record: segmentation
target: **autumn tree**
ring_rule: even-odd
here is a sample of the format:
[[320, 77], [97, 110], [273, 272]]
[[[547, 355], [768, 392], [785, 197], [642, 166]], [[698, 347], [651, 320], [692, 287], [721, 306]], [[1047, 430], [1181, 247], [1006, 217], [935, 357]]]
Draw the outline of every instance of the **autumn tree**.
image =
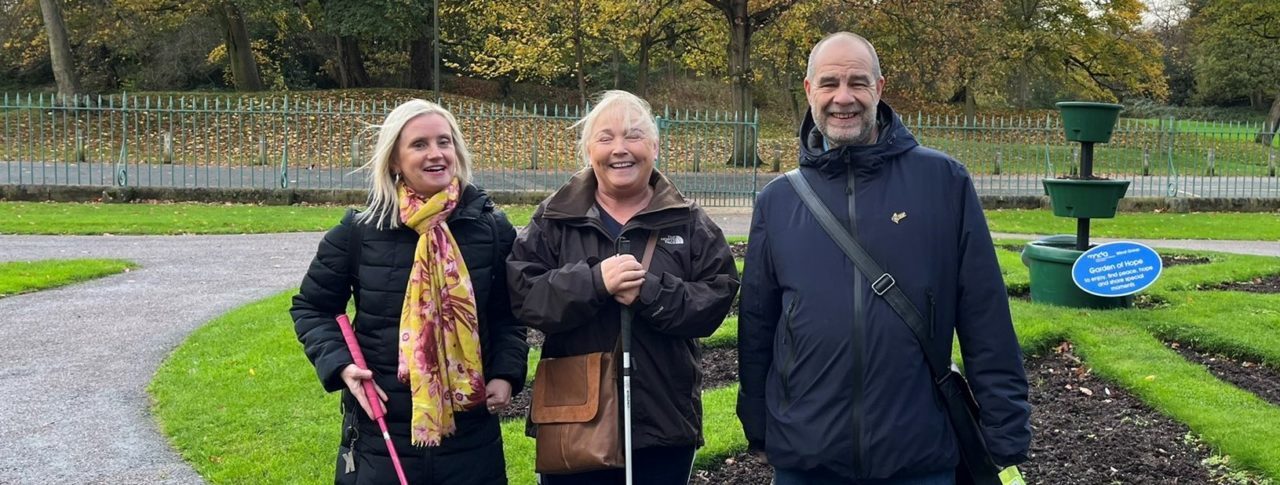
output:
[[49, 52], [54, 75], [58, 88], [59, 96], [65, 98], [71, 97], [80, 91], [79, 82], [74, 65], [70, 45], [61, 7], [56, 0], [39, 0], [40, 9], [48, 37]]
[[[728, 29], [727, 64], [732, 96], [732, 110], [743, 120], [750, 119], [754, 111], [751, 94], [751, 83], [754, 77], [751, 67], [751, 39], [754, 34], [772, 23], [782, 14], [796, 4], [799, 0], [764, 0], [753, 2], [747, 0], [704, 0], [721, 13]], [[755, 136], [744, 125], [735, 126], [733, 153], [728, 163], [732, 165], [743, 163], [754, 167], [759, 161], [755, 145]]]
[[[621, 0], [599, 3], [599, 19], [603, 24], [601, 36], [609, 40], [610, 48], [619, 56], [615, 60], [615, 77], [623, 58], [634, 62], [636, 73], [635, 92], [642, 97], [648, 96], [650, 84], [649, 79], [654, 52], [663, 47], [672, 51], [677, 43], [688, 38], [703, 28], [707, 19], [704, 8], [700, 3], [687, 0]], [[622, 87], [615, 78], [615, 88]]]
[[1197, 97], [1207, 101], [1221, 101], [1236, 97], [1247, 97], [1256, 108], [1271, 100], [1267, 121], [1270, 130], [1265, 129], [1256, 136], [1258, 143], [1271, 144], [1280, 121], [1280, 54], [1280, 2], [1248, 0], [1218, 0], [1207, 3], [1197, 16], [1194, 37], [1197, 43], [1194, 54]]
[[258, 65], [252, 51], [251, 42], [243, 13], [238, 5], [232, 0], [225, 0], [211, 4], [210, 8], [214, 9], [214, 16], [219, 22], [223, 29], [225, 46], [236, 89], [240, 91], [262, 91], [265, 87], [259, 74]]
[[1149, 31], [1140, 30], [1141, 16], [1146, 9], [1140, 0], [1116, 0], [1086, 4], [1080, 0], [1005, 0], [1000, 37], [1008, 46], [1007, 54], [998, 67], [1003, 68], [1015, 105], [1024, 108], [1066, 97], [1080, 97], [1104, 100], [1117, 100], [1129, 95], [1163, 100], [1168, 90], [1160, 60], [1161, 48]]

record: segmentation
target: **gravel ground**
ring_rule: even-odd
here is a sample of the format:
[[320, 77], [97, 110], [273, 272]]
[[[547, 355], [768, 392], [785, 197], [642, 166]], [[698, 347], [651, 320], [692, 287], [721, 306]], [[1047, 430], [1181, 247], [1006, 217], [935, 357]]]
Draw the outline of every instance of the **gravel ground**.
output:
[[0, 456], [0, 483], [184, 483], [202, 483], [202, 479], [174, 452], [150, 415], [145, 389], [161, 361], [195, 329], [226, 311], [298, 285], [321, 236], [318, 232], [279, 235], [134, 237], [114, 236], [72, 237], [0, 236], [0, 261], [77, 258], [117, 258], [135, 261], [140, 269], [76, 285], [0, 299], [0, 353], [6, 361], [0, 371]]

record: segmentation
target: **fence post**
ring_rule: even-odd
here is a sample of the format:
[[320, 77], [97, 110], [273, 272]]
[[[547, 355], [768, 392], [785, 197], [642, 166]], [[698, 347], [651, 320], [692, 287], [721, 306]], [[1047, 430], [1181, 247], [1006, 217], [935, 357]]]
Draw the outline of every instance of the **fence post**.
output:
[[[352, 137], [350, 146], [351, 148], [350, 154], [352, 167], [359, 167], [360, 165], [359, 161], [360, 157], [359, 151], [360, 147], [359, 139], [359, 135], [357, 135]], [[264, 147], [262, 151], [265, 151]]]
[[[1277, 177], [1276, 158], [1277, 160], [1275, 149], [1275, 138], [1277, 135], [1277, 124], [1270, 125], [1269, 139], [1272, 141], [1268, 145], [1269, 158], [1268, 177]], [[1264, 123], [1264, 129], [1265, 127], [1265, 121]]]
[[289, 103], [289, 96], [285, 94], [282, 113], [283, 125], [283, 137], [282, 154], [280, 166], [279, 187], [283, 189], [288, 187], [288, 150], [289, 144], [288, 127], [289, 115], [288, 117]]
[[166, 131], [163, 135], [163, 150], [164, 148], [163, 161], [164, 164], [173, 164], [174, 158], [173, 135], [172, 131]]
[[1080, 154], [1079, 151], [1078, 144], [1072, 144], [1071, 156], [1069, 174], [1074, 177], [1079, 175], [1079, 158]]
[[86, 156], [84, 148], [84, 136], [81, 128], [77, 126], [76, 131], [75, 160], [79, 163], [84, 163], [86, 160]]
[[122, 135], [120, 153], [117, 165], [116, 177], [116, 182], [118, 186], [127, 186], [128, 180], [127, 166], [128, 154], [127, 146], [128, 128], [128, 102], [127, 93], [122, 93], [121, 112], [121, 133]]
[[1176, 143], [1176, 120], [1172, 115], [1168, 119], [1169, 127], [1166, 138], [1167, 142], [1167, 157], [1169, 169], [1169, 176], [1167, 184], [1167, 195], [1175, 198], [1178, 194], [1177, 183], [1178, 185], [1176, 166], [1174, 162], [1174, 151]]
[[258, 165], [265, 166], [269, 164], [267, 153], [267, 142], [265, 134], [259, 134], [258, 159]]

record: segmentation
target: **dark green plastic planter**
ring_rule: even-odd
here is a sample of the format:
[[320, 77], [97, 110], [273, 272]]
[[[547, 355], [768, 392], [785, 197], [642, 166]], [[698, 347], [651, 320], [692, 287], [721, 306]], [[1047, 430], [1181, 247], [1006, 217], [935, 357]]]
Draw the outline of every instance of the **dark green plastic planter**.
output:
[[1104, 180], [1042, 179], [1047, 194], [1050, 198], [1054, 215], [1060, 217], [1083, 218], [1114, 218], [1117, 210], [1118, 200], [1125, 196], [1130, 181]]
[[1116, 297], [1101, 297], [1089, 294], [1079, 289], [1074, 283], [1071, 276], [1072, 266], [1084, 251], [1074, 250], [1076, 235], [1060, 235], [1046, 238], [1028, 243], [1022, 254], [1022, 261], [1029, 268], [1030, 276], [1031, 298], [1033, 302], [1078, 308], [1093, 308], [1098, 309], [1127, 308], [1132, 306], [1134, 296]]
[[1107, 103], [1089, 102], [1060, 102], [1055, 104], [1060, 110], [1067, 141], [1083, 142], [1106, 143], [1111, 139], [1114, 128], [1123, 105]]

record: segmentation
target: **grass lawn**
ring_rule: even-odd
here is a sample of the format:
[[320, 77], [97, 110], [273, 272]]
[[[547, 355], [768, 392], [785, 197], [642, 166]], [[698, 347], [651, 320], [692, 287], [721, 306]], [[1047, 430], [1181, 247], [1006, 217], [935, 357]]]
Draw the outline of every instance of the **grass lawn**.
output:
[[21, 261], [0, 263], [0, 297], [4, 297], [67, 285], [120, 273], [137, 267], [134, 263], [120, 260], [102, 259], [71, 259], [61, 260]]
[[[1198, 239], [1280, 241], [1280, 213], [1177, 213], [1125, 212], [1112, 219], [1094, 219], [1091, 223], [1091, 235], [1098, 237], [1129, 237], [1147, 239]], [[1076, 219], [1057, 217], [1048, 210], [989, 210], [985, 212], [992, 232], [1031, 234], [1074, 234], [1076, 230]]]
[[[0, 234], [89, 235], [111, 234], [127, 235], [225, 234], [298, 232], [327, 230], [338, 222], [346, 209], [338, 206], [264, 206], [237, 204], [164, 203], [158, 204], [46, 203], [15, 202], [0, 202]], [[516, 226], [527, 224], [535, 206], [504, 206], [504, 210]]]
[[[1200, 290], [1201, 286], [1280, 273], [1280, 258], [1180, 251], [1184, 254], [1209, 257], [1210, 264], [1169, 267], [1148, 293], [1165, 303], [1155, 308], [1100, 311], [1062, 308], [1010, 300], [1020, 343], [1027, 354], [1043, 353], [1061, 341], [1073, 341], [1077, 352], [1095, 372], [1187, 426], [1219, 455], [1229, 456], [1231, 465], [1277, 480], [1280, 471], [1280, 408], [1212, 376], [1203, 367], [1184, 360], [1160, 341], [1174, 340], [1280, 367], [1280, 296]], [[276, 482], [323, 483], [330, 480], [338, 435], [337, 397], [323, 393], [296, 340], [286, 312], [292, 290], [231, 312], [199, 329], [165, 361], [150, 387], [156, 417], [185, 459], [212, 483]], [[747, 446], [734, 412], [736, 385], [704, 391], [706, 447], [698, 451], [697, 466], [706, 469]], [[533, 441], [523, 436], [524, 420], [512, 419], [502, 423], [509, 475], [514, 484], [533, 484]], [[1002, 271], [1009, 286], [1027, 285], [1027, 271], [1013, 251], [998, 249]], [[737, 320], [731, 317], [706, 343], [714, 347], [736, 344]]]
[[[175, 203], [157, 204], [99, 204], [0, 202], [0, 234], [131, 234], [223, 234], [322, 231], [332, 227], [341, 217], [345, 208], [334, 206], [272, 206]], [[1280, 213], [1192, 213], [1188, 214], [1139, 212], [1123, 213], [1115, 219], [1093, 220], [1092, 235], [1100, 237], [1134, 237], [1148, 239], [1212, 239], [1273, 241], [1280, 240]], [[1075, 219], [1055, 217], [1049, 210], [988, 210], [987, 215], [992, 231], [1029, 234], [1075, 234]], [[509, 205], [500, 207], [516, 227], [526, 225], [536, 207], [532, 205]], [[730, 243], [745, 241], [745, 236], [729, 236]]]

